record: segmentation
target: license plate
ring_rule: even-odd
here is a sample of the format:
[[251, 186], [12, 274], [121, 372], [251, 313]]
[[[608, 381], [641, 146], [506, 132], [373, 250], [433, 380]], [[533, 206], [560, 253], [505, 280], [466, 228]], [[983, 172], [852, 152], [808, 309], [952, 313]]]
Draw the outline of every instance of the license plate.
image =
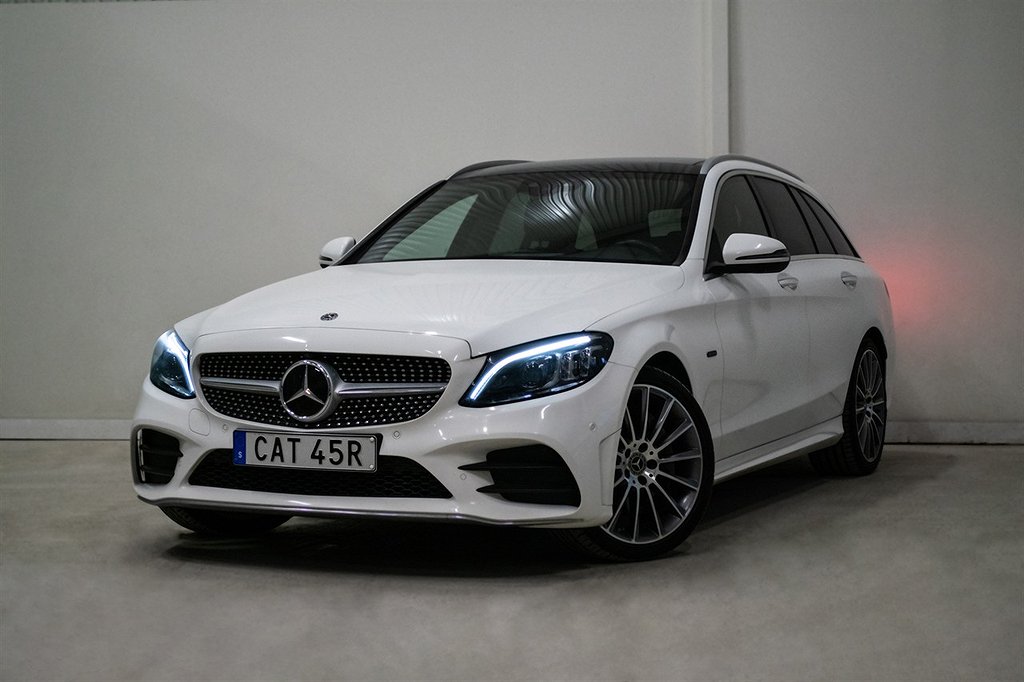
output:
[[233, 461], [235, 465], [347, 471], [356, 472], [372, 472], [376, 470], [377, 454], [377, 439], [371, 435], [343, 435], [339, 434], [315, 435], [235, 431], [233, 443]]

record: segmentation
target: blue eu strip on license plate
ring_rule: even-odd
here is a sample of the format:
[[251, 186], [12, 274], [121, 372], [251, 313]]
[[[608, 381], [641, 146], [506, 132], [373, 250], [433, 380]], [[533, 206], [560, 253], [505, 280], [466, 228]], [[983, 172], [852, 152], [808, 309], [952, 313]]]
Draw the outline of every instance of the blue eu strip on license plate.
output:
[[233, 436], [233, 464], [243, 466], [257, 466], [361, 472], [372, 472], [376, 470], [377, 452], [377, 438], [371, 435], [353, 434], [317, 434], [234, 431]]
[[233, 463], [237, 465], [243, 465], [246, 463], [245, 456], [245, 431], [235, 431], [233, 434]]

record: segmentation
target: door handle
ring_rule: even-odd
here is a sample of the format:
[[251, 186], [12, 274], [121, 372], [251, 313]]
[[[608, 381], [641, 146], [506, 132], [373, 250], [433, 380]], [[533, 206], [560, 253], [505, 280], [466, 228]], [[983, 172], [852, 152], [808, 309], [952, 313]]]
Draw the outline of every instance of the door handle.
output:
[[779, 285], [783, 288], [792, 290], [796, 290], [798, 285], [799, 280], [793, 276], [783, 273], [777, 277]]
[[856, 276], [851, 273], [845, 271], [841, 273], [841, 279], [844, 284], [851, 290], [856, 288], [858, 280]]

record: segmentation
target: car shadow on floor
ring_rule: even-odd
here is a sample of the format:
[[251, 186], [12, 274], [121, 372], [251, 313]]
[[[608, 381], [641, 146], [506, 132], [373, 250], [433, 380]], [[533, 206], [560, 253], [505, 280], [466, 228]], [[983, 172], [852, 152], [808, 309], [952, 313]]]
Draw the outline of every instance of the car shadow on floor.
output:
[[205, 539], [191, 533], [181, 532], [175, 545], [166, 550], [165, 556], [185, 561], [218, 562], [294, 570], [419, 576], [492, 577], [547, 575], [586, 567], [548, 533], [534, 529], [494, 527], [466, 523], [450, 524], [427, 522], [371, 519], [358, 521], [296, 518], [268, 535], [250, 539]]
[[807, 493], [820, 486], [828, 485], [833, 479], [823, 477], [815, 471], [806, 457], [800, 457], [748, 473], [718, 484], [714, 488], [711, 503], [695, 533], [747, 516], [762, 508], [778, 504], [784, 500]]
[[[575, 553], [550, 532], [536, 529], [389, 520], [333, 520], [296, 518], [268, 535], [253, 539], [209, 540], [187, 532], [179, 533], [173, 546], [161, 548], [167, 557], [178, 561], [250, 565], [287, 570], [426, 576], [492, 578], [523, 577], [577, 572], [602, 565]], [[799, 457], [716, 485], [710, 506], [694, 534], [682, 547], [658, 561], [684, 560], [689, 553], [709, 551], [699, 547], [701, 533], [734, 525], [737, 532], [756, 520], [758, 514], [789, 499], [815, 495], [818, 488], [844, 485], [844, 480], [820, 477], [805, 458]]]

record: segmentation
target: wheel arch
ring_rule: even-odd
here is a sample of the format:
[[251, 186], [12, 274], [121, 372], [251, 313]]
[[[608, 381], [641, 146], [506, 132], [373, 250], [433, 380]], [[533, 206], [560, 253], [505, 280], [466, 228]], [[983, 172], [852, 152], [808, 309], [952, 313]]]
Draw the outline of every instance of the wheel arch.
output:
[[879, 348], [882, 353], [882, 359], [885, 360], [888, 358], [888, 350], [882, 333], [878, 328], [873, 326], [865, 334], [862, 340], [862, 344], [866, 341], [870, 340]]
[[683, 362], [678, 356], [670, 351], [665, 350], [661, 350], [646, 360], [642, 367], [652, 367], [660, 370], [672, 376], [682, 383], [692, 395], [693, 389], [692, 382]]

